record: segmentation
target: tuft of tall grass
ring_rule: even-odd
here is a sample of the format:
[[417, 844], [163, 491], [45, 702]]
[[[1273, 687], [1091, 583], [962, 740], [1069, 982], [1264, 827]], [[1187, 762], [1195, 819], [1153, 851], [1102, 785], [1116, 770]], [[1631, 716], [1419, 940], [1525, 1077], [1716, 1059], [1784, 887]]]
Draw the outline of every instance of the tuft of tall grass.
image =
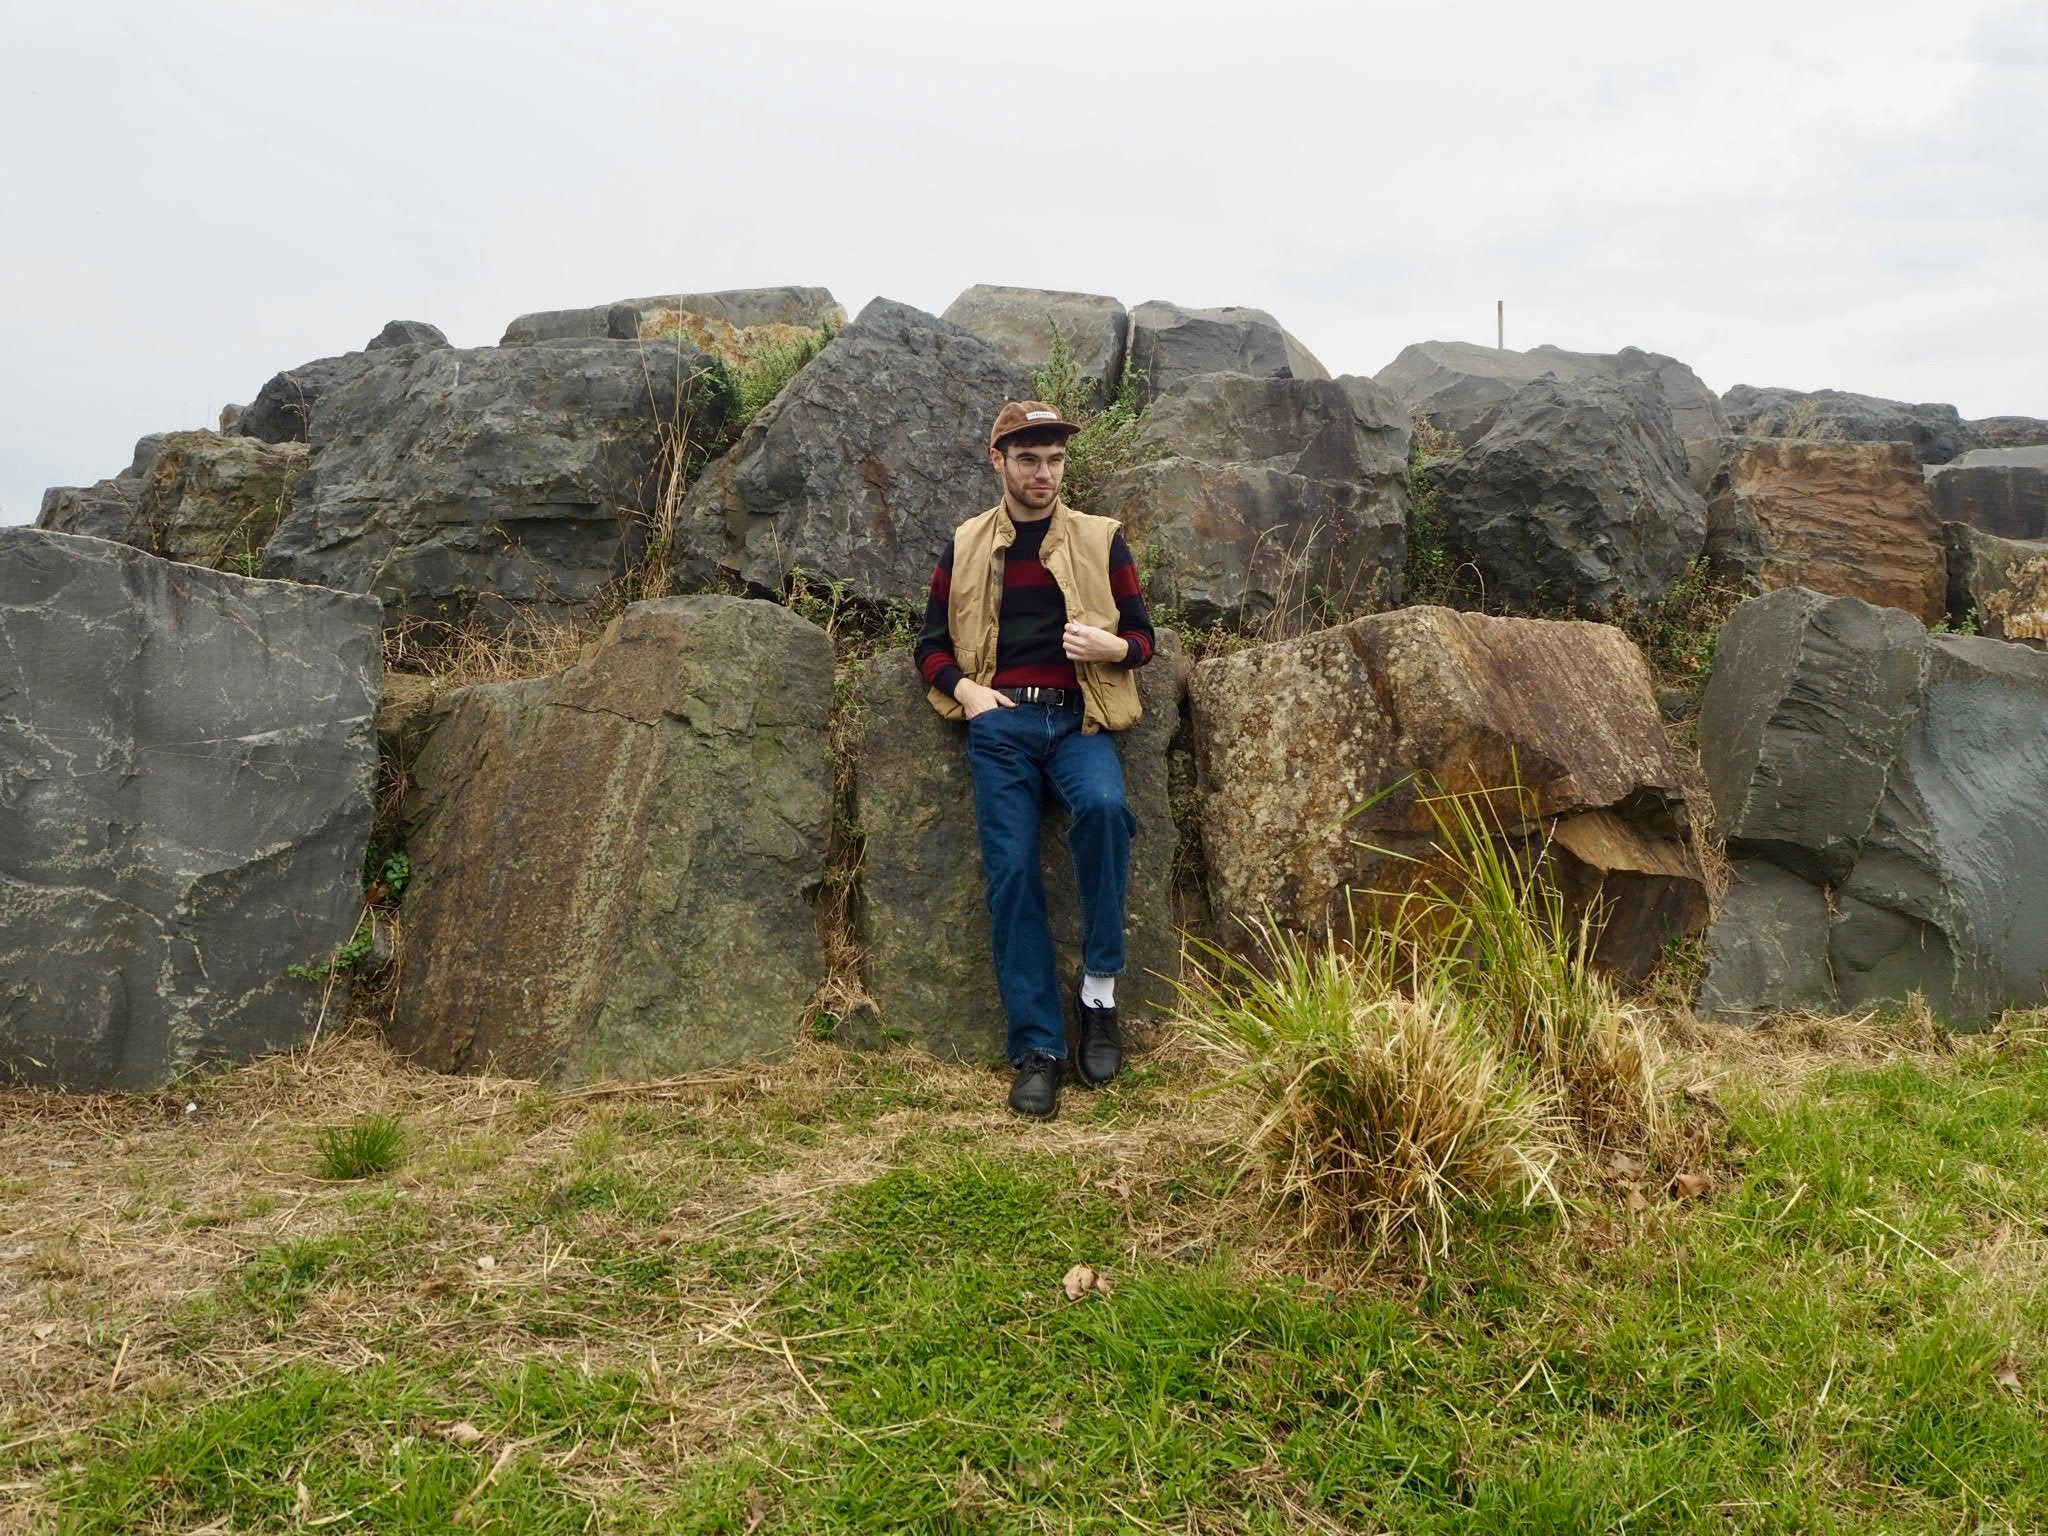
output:
[[1560, 1129], [1546, 1099], [1481, 1024], [1471, 1003], [1441, 977], [1406, 989], [1397, 980], [1406, 960], [1394, 935], [1342, 948], [1332, 935], [1317, 943], [1264, 922], [1249, 958], [1204, 945], [1207, 960], [1183, 985], [1181, 1007], [1186, 1035], [1227, 1067], [1227, 1083], [1248, 1088], [1256, 1105], [1244, 1152], [1246, 1170], [1259, 1177], [1269, 1198], [1295, 1215], [1304, 1239], [1375, 1247], [1410, 1239], [1427, 1255], [1447, 1250], [1457, 1215], [1465, 1209], [1557, 1197], [1553, 1174], [1561, 1154]]
[[1657, 1153], [1673, 1132], [1661, 1049], [1640, 1010], [1590, 963], [1599, 912], [1573, 912], [1550, 873], [1547, 847], [1519, 789], [1421, 795], [1437, 836], [1409, 891], [1361, 893], [1367, 904], [1318, 938], [1299, 936], [1269, 920], [1251, 925], [1243, 954], [1199, 945], [1205, 958], [1181, 984], [1179, 1010], [1187, 1036], [1226, 1065], [1226, 1083], [1248, 1089], [1253, 1107], [1245, 1157], [1273, 1199], [1299, 1216], [1304, 1237], [1378, 1246], [1403, 1235], [1420, 1239], [1425, 1254], [1444, 1252], [1458, 1212], [1510, 1200], [1556, 1199], [1566, 1160], [1624, 1146]]
[[1663, 1059], [1642, 1011], [1624, 1001], [1614, 983], [1590, 962], [1601, 914], [1590, 907], [1574, 916], [1549, 869], [1547, 843], [1521, 829], [1541, 819], [1526, 815], [1524, 791], [1512, 785], [1504, 790], [1425, 794], [1422, 798], [1436, 828], [1434, 867], [1402, 916], [1402, 940], [1414, 950], [1412, 969], [1468, 999], [1485, 1025], [1535, 1076], [1586, 1142], [1655, 1144], [1667, 1129], [1666, 1101], [1657, 1077]]
[[392, 1171], [402, 1160], [404, 1148], [403, 1128], [396, 1116], [375, 1113], [346, 1126], [327, 1127], [321, 1134], [318, 1159], [319, 1177], [335, 1181], [363, 1179]]

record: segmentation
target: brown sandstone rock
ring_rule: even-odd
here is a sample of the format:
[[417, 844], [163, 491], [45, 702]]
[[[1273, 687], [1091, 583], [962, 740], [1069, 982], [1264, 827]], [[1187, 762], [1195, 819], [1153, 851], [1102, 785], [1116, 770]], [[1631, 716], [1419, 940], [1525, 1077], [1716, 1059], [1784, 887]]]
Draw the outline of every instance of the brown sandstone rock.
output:
[[1267, 913], [1292, 928], [1343, 927], [1368, 892], [1410, 890], [1431, 870], [1434, 824], [1423, 786], [1458, 792], [1524, 787], [1519, 809], [1505, 793], [1491, 797], [1505, 834], [1555, 836], [1563, 883], [1582, 900], [1603, 894], [1612, 909], [1599, 958], [1625, 975], [1646, 974], [1669, 935], [1696, 932], [1707, 916], [1705, 884], [1685, 836], [1679, 770], [1661, 727], [1647, 665], [1621, 631], [1599, 624], [1505, 619], [1423, 607], [1400, 610], [1201, 664], [1190, 684], [1211, 902], [1226, 938]]
[[[869, 661], [856, 690], [856, 822], [864, 834], [861, 885], [867, 988], [879, 1005], [881, 1028], [943, 1056], [985, 1060], [1002, 1055], [1005, 1027], [996, 988], [963, 726], [937, 717], [906, 654], [888, 652]], [[1168, 747], [1179, 728], [1186, 669], [1177, 636], [1161, 629], [1157, 656], [1137, 672], [1144, 717], [1118, 737], [1129, 805], [1138, 821], [1127, 905], [1128, 970], [1117, 991], [1120, 1016], [1141, 1026], [1169, 1010], [1180, 955], [1172, 892], [1175, 832], [1168, 792]], [[1041, 839], [1041, 855], [1063, 984], [1078, 964], [1079, 908], [1064, 838], [1065, 815], [1049, 805]]]
[[824, 969], [810, 896], [822, 880], [833, 783], [825, 746], [834, 661], [825, 633], [778, 604], [700, 595], [631, 606], [584, 662], [546, 678], [461, 689], [443, 699], [434, 732], [416, 763], [404, 813], [415, 877], [405, 905], [406, 960], [392, 1032], [394, 1044], [439, 1070], [489, 1069], [559, 1082], [662, 1077], [785, 1050]]
[[1796, 586], [1904, 610], [1929, 623], [1941, 618], [1946, 606], [1946, 579], [1940, 526], [1932, 510], [1921, 466], [1908, 444], [1755, 437], [1723, 440], [1706, 487], [1709, 505], [1709, 555], [1722, 569], [1766, 591]]
[[734, 366], [743, 366], [768, 351], [820, 340], [823, 328], [793, 324], [767, 323], [738, 326], [720, 316], [673, 308], [659, 308], [639, 315], [639, 340], [682, 340], [702, 351], [718, 355]]

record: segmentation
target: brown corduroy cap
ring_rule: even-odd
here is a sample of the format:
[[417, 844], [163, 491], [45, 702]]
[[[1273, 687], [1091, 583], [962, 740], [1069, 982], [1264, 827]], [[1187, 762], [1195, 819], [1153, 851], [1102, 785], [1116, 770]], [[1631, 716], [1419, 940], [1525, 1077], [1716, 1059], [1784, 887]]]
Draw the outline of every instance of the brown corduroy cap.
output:
[[1043, 428], [1059, 430], [1069, 436], [1081, 430], [1078, 425], [1063, 420], [1058, 410], [1051, 405], [1040, 401], [1012, 401], [1005, 404], [995, 420], [990, 436], [990, 449], [996, 448], [1004, 437], [1025, 430]]

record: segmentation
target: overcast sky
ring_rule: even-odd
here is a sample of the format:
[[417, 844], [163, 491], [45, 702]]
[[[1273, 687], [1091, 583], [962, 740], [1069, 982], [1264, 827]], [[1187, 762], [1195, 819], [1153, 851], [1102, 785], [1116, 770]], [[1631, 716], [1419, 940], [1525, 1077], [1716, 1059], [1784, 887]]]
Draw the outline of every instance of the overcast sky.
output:
[[1647, 347], [1684, 358], [1718, 391], [1741, 381], [1954, 402], [1966, 416], [2048, 413], [2048, 3], [2027, 3], [1496, 4], [1117, 3], [966, 6], [955, 0], [853, 5], [761, 1], [535, 4], [0, 1], [0, 522], [32, 519], [43, 487], [111, 476], [143, 432], [207, 425], [283, 366], [359, 347], [390, 317], [433, 321], [459, 345], [491, 345], [515, 313], [659, 292], [794, 283], [827, 285], [852, 311], [877, 293], [937, 311], [974, 281], [1269, 308], [1336, 372], [1373, 373], [1416, 339], [1492, 340], [1494, 299], [1506, 299], [1510, 346]]

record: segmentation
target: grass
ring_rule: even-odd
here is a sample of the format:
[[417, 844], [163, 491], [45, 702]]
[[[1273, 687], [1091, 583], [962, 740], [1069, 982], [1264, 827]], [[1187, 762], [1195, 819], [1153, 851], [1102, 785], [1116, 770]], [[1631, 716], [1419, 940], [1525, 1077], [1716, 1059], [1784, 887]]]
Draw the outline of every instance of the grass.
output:
[[1598, 912], [1573, 913], [1549, 873], [1540, 823], [1511, 791], [1422, 795], [1435, 827], [1435, 846], [1406, 891], [1362, 893], [1345, 936], [1301, 937], [1270, 923], [1257, 925], [1237, 953], [1199, 942], [1180, 1005], [1190, 1036], [1225, 1064], [1226, 1084], [1243, 1089], [1243, 1166], [1313, 1245], [1360, 1244], [1374, 1254], [1394, 1241], [1412, 1241], [1423, 1260], [1448, 1252], [1454, 1227], [1481, 1209], [1559, 1199], [1560, 1182], [1581, 1183], [1597, 1160], [1619, 1151], [1632, 1163], [1675, 1155], [1673, 1089], [1659, 1078], [1665, 1054], [1640, 1009], [1590, 963]]
[[[358, 1034], [153, 1097], [5, 1098], [0, 1123], [6, 1240], [0, 1265], [0, 1531], [117, 1532], [309, 1528], [349, 1531], [1242, 1531], [2031, 1531], [2048, 1515], [2048, 1191], [2048, 1031], [2036, 1015], [1969, 1042], [1932, 1035], [1907, 1017], [1781, 1021], [1754, 1033], [1673, 1021], [1673, 1052], [1711, 1139], [1712, 1192], [1684, 1201], [1627, 1167], [1462, 1225], [1426, 1268], [1390, 1250], [1369, 1266], [1291, 1246], [1231, 1176], [1237, 1128], [1202, 1056], [1171, 1046], [1049, 1126], [1007, 1117], [995, 1074], [806, 1045], [789, 1064], [581, 1095], [415, 1073]], [[307, 1116], [348, 1119], [401, 1117], [418, 1151], [378, 1184], [321, 1182], [293, 1160]], [[1060, 1281], [1079, 1262], [1111, 1284], [1070, 1303]]]
[[1266, 1196], [1298, 1221], [1301, 1239], [1315, 1244], [1365, 1244], [1371, 1251], [1412, 1236], [1424, 1254], [1442, 1254], [1469, 1208], [1555, 1198], [1554, 1173], [1564, 1151], [1554, 1111], [1442, 969], [1419, 985], [1402, 986], [1384, 968], [1398, 959], [1392, 944], [1361, 956], [1329, 939], [1316, 943], [1267, 926], [1253, 961], [1210, 948], [1211, 968], [1196, 971], [1183, 1008], [1195, 1040], [1225, 1063], [1228, 1085], [1248, 1088], [1252, 1107], [1244, 1143], [1246, 1168], [1262, 1177]]
[[374, 1113], [346, 1126], [329, 1127], [321, 1133], [317, 1162], [321, 1177], [332, 1180], [359, 1180], [390, 1172], [398, 1166], [405, 1150], [402, 1124], [392, 1115]]

